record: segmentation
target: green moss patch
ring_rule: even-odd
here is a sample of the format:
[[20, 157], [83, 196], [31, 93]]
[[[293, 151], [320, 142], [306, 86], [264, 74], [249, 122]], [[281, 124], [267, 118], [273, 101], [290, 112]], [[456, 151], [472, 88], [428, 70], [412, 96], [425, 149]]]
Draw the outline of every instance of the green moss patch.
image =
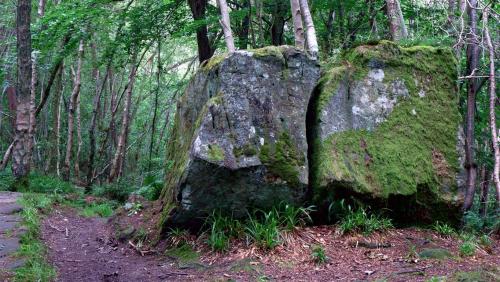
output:
[[419, 257], [423, 259], [436, 259], [441, 260], [453, 257], [453, 254], [449, 251], [445, 249], [435, 248], [427, 248], [423, 250], [419, 253]]
[[298, 167], [299, 167], [305, 164], [304, 156], [298, 151], [290, 136], [286, 132], [282, 132], [276, 142], [277, 143], [265, 143], [260, 149], [259, 156], [262, 163], [268, 167], [270, 173], [275, 175], [290, 184], [295, 185], [299, 185], [299, 174]]
[[311, 170], [316, 201], [320, 201], [340, 187], [346, 188], [357, 194], [368, 195], [372, 198], [387, 199], [391, 196], [415, 196], [416, 203], [432, 209], [439, 202], [453, 203], [457, 190], [455, 177], [459, 170], [458, 155], [456, 150], [457, 132], [461, 118], [458, 109], [458, 96], [455, 91], [456, 63], [450, 49], [424, 46], [404, 48], [387, 41], [383, 41], [376, 45], [364, 45], [343, 53], [342, 65], [333, 67], [325, 71], [318, 87], [319, 93], [314, 109], [317, 123], [325, 106], [338, 91], [341, 84], [347, 87], [352, 83], [365, 78], [370, 68], [382, 68], [385, 74], [383, 83], [389, 85], [396, 80], [403, 81], [409, 92], [409, 97], [398, 102], [387, 119], [371, 131], [365, 130], [350, 130], [332, 134], [324, 140], [315, 139], [311, 142], [316, 148], [312, 157]]

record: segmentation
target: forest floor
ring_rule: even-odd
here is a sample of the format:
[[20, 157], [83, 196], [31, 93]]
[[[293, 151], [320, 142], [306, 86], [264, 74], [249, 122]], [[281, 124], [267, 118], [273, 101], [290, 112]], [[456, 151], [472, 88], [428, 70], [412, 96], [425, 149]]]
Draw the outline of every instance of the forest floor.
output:
[[[48, 249], [48, 260], [57, 270], [57, 281], [430, 281], [500, 281], [500, 238], [494, 237], [490, 246], [478, 248], [473, 256], [460, 257], [460, 240], [453, 236], [446, 237], [429, 230], [415, 228], [395, 229], [367, 236], [357, 235], [339, 235], [334, 226], [305, 227], [289, 233], [284, 238], [285, 244], [267, 252], [248, 245], [243, 240], [233, 242], [231, 249], [224, 253], [212, 252], [202, 239], [194, 239], [182, 246], [166, 251], [161, 248], [141, 251], [143, 242], [115, 239], [120, 236], [116, 230], [116, 218], [110, 220], [93, 217], [83, 217], [75, 209], [65, 206], [57, 206], [42, 220], [41, 237]], [[316, 264], [311, 257], [311, 247], [322, 244], [328, 258], [325, 264]], [[131, 225], [144, 216], [140, 212], [127, 219]]]

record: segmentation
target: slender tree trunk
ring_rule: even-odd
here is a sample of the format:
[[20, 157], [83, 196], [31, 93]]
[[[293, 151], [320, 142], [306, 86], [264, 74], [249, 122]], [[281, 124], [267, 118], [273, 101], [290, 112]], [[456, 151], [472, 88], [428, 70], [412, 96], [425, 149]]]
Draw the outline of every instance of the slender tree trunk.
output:
[[286, 6], [284, 0], [277, 0], [273, 2], [274, 8], [272, 17], [271, 36], [271, 41], [272, 45], [279, 46], [284, 44], [284, 30], [286, 10]]
[[318, 55], [319, 50], [318, 45], [315, 28], [314, 25], [307, 0], [299, 0], [300, 2], [300, 8], [302, 13], [303, 19], [305, 26], [305, 33], [306, 37], [307, 49], [312, 56], [315, 57]]
[[31, 17], [31, 1], [25, 0], [18, 0], [17, 7], [16, 27], [17, 35], [17, 96], [16, 117], [14, 146], [12, 154], [12, 171], [16, 180], [13, 187], [14, 190], [18, 189], [29, 188], [29, 183], [28, 177], [30, 170], [31, 153], [29, 143], [30, 111], [30, 85], [32, 72], [31, 57], [31, 33], [30, 29]]
[[48, 147], [49, 145], [48, 153], [46, 157], [46, 163], [44, 169], [46, 173], [50, 171], [57, 171], [58, 165], [55, 163], [58, 162], [57, 157], [59, 149], [58, 146], [58, 136], [57, 129], [61, 126], [59, 125], [60, 117], [59, 119], [60, 111], [60, 103], [61, 97], [63, 90], [63, 78], [64, 66], [62, 65], [58, 72], [56, 82], [56, 92], [52, 99], [52, 110], [51, 112], [53, 124], [52, 128], [50, 128], [48, 136]]
[[290, 1], [294, 31], [295, 46], [301, 49], [304, 49], [305, 45], [304, 30], [302, 20], [302, 14], [300, 8], [299, 0], [290, 0]]
[[[476, 108], [475, 101], [476, 103], [477, 79], [475, 78], [469, 78], [467, 85], [467, 104], [465, 142], [465, 167], [467, 178], [466, 187], [466, 191], [463, 208], [464, 211], [468, 211], [472, 207], [475, 189], [477, 174], [477, 165], [475, 161], [474, 152], [475, 148], [474, 144], [475, 140], [474, 133], [475, 112]], [[473, 76], [478, 69], [479, 59], [479, 48], [477, 36], [477, 0], [469, 0], [467, 6], [467, 10], [470, 32], [467, 33], [467, 75]]]
[[398, 41], [404, 39], [408, 37], [408, 32], [404, 20], [399, 0], [386, 0], [386, 10], [389, 23], [389, 28], [392, 41]]
[[151, 170], [152, 158], [154, 143], [156, 124], [157, 117], [158, 103], [158, 98], [161, 87], [161, 68], [162, 70], [161, 61], [161, 40], [162, 39], [158, 38], [158, 50], [157, 57], [158, 55], [157, 61], [158, 59], [157, 66], [158, 66], [157, 71], [157, 75], [156, 79], [157, 84], [157, 88], [155, 92], [154, 108], [153, 117], [151, 128], [151, 133], [149, 151], [149, 157], [148, 168], [149, 172]]
[[230, 22], [229, 13], [227, 4], [226, 0], [217, 0], [217, 1], [219, 5], [221, 16], [220, 23], [222, 27], [226, 44], [226, 46], [229, 52], [234, 52], [235, 50], [234, 39], [232, 33]]
[[1, 161], [0, 162], [0, 171], [6, 170], [5, 169], [9, 160], [11, 156], [14, 145], [14, 143], [11, 143], [7, 149]]
[[485, 165], [481, 170], [481, 190], [480, 201], [479, 214], [483, 217], [485, 217], [487, 213], [488, 201], [489, 184], [490, 184], [491, 173], [486, 167]]
[[[38, 78], [37, 65], [37, 55], [35, 52], [32, 56], [32, 75], [31, 80], [30, 103], [30, 116], [29, 139], [29, 151], [31, 151], [33, 157], [33, 146], [36, 130], [36, 86]], [[44, 16], [45, 8], [45, 0], [39, 0], [38, 8], [37, 15], [38, 13], [38, 18], [42, 18]], [[31, 164], [34, 164], [32, 157]]]
[[[212, 50], [208, 36], [208, 29], [206, 25], [199, 25], [196, 32], [197, 36], [198, 55], [200, 63], [211, 58], [213, 54], [213, 50]], [[188, 3], [192, 12], [194, 20], [205, 20], [205, 15], [207, 3], [207, 0], [188, 0]]]
[[[489, 8], [485, 8], [483, 14], [483, 18], [484, 32], [486, 43], [488, 47], [489, 55], [489, 79], [490, 83], [489, 92], [490, 96], [489, 105], [489, 118], [491, 131], [493, 152], [494, 154], [494, 161], [493, 178], [495, 185], [496, 190], [497, 198], [500, 198], [500, 153], [498, 131], [496, 125], [496, 104], [498, 100], [497, 97], [496, 87], [495, 64], [495, 49], [493, 45], [488, 26]], [[496, 204], [500, 207], [500, 203]]]
[[70, 179], [70, 174], [71, 160], [73, 140], [74, 130], [74, 117], [81, 85], [81, 74], [83, 51], [83, 41], [81, 40], [79, 45], [78, 54], [77, 69], [75, 74], [73, 90], [70, 98], [68, 114], [68, 130], [67, 135], [66, 154], [63, 169], [63, 179], [67, 181]]
[[263, 20], [262, 16], [263, 12], [263, 5], [262, 1], [264, 0], [255, 0], [256, 13], [258, 28], [258, 46], [261, 47], [264, 45], [264, 41], [265, 41], [264, 37], [263, 24]]
[[62, 82], [62, 74], [64, 67], [62, 64], [61, 69], [61, 75], [60, 73], [61, 78], [61, 80], [60, 78], [61, 84], [60, 91], [58, 91], [57, 101], [56, 103], [57, 107], [54, 109], [57, 111], [56, 118], [56, 132], [55, 136], [56, 140], [56, 173], [60, 178], [61, 174], [61, 167], [60, 169], [61, 161], [61, 156], [60, 143], [61, 137], [60, 139], [61, 125], [61, 120], [62, 102], [64, 89], [64, 85]]
[[122, 125], [121, 132], [118, 138], [118, 143], [115, 155], [112, 161], [110, 172], [108, 179], [109, 182], [112, 182], [118, 178], [121, 174], [121, 170], [123, 167], [123, 163], [125, 156], [126, 151], [125, 149], [127, 141], [130, 117], [131, 102], [133, 90], [137, 69], [136, 60], [137, 62], [137, 54], [134, 54], [131, 63], [131, 69], [128, 83], [125, 95], [124, 110], [122, 118]]
[[79, 167], [81, 149], [82, 145], [81, 121], [80, 102], [80, 95], [77, 96], [76, 109], [76, 117], [77, 137], [77, 150], [76, 152], [74, 165], [75, 177], [78, 180], [80, 176], [80, 165]]
[[[95, 155], [96, 143], [96, 128], [102, 93], [106, 84], [106, 81], [110, 73], [111, 63], [109, 63], [101, 87], [99, 87], [99, 77], [100, 73], [98, 67], [96, 66], [93, 71], [93, 75], [95, 82], [95, 94], [93, 100], [92, 115], [90, 124], [89, 129], [89, 156], [87, 172], [87, 193], [92, 185], [93, 176]], [[93, 54], [94, 62], [97, 66], [97, 57], [94, 50]], [[92, 49], [95, 50], [95, 48]]]

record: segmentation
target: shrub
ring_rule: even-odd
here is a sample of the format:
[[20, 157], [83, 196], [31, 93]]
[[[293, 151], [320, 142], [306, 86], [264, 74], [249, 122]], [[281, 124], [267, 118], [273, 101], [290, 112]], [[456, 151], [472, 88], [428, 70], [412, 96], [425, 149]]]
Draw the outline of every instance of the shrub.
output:
[[348, 211], [344, 217], [341, 220], [339, 224], [340, 230], [342, 234], [353, 232], [361, 232], [365, 234], [370, 234], [376, 231], [380, 231], [388, 229], [393, 227], [391, 220], [374, 214], [369, 215], [364, 208], [360, 208], [354, 211], [349, 207]]
[[6, 170], [0, 171], [0, 191], [8, 191], [14, 182], [14, 178], [11, 171], [7, 169]]
[[474, 242], [468, 241], [466, 241], [462, 243], [459, 248], [460, 255], [465, 257], [474, 255], [476, 251], [476, 245]]
[[327, 262], [328, 257], [326, 256], [325, 249], [320, 245], [314, 245], [312, 249], [312, 253], [311, 255], [314, 262], [318, 264], [323, 264]]
[[445, 223], [441, 223], [438, 221], [436, 221], [432, 227], [432, 229], [441, 235], [448, 236], [454, 235], [455, 233], [455, 232], [454, 228], [449, 225]]
[[68, 182], [62, 180], [56, 176], [49, 176], [36, 174], [32, 174], [30, 177], [30, 192], [41, 193], [60, 193], [65, 194], [74, 192], [75, 190], [74, 186]]
[[161, 191], [163, 187], [163, 176], [160, 174], [148, 174], [144, 179], [142, 187], [137, 190], [139, 191], [134, 192], [142, 196], [146, 199], [152, 201], [156, 200], [160, 197]]

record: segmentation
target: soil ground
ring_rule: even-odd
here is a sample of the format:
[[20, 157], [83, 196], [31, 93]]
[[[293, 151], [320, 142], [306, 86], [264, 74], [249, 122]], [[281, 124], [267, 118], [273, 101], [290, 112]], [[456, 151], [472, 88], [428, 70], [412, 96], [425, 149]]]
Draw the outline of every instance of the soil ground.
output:
[[[42, 238], [49, 251], [49, 261], [57, 268], [59, 281], [269, 281], [426, 281], [433, 277], [446, 277], [458, 280], [467, 272], [471, 272], [472, 281], [500, 281], [500, 238], [494, 238], [491, 247], [478, 249], [474, 256], [463, 258], [459, 256], [460, 239], [452, 237], [442, 237], [430, 231], [413, 228], [405, 229], [395, 229], [365, 237], [359, 235], [339, 236], [334, 226], [307, 227], [288, 234], [285, 238], [286, 243], [271, 252], [264, 252], [241, 241], [234, 242], [232, 249], [225, 253], [213, 253], [203, 242], [203, 237], [193, 244], [196, 252], [181, 259], [175, 259], [171, 252], [151, 250], [139, 254], [140, 246], [138, 242], [130, 244], [126, 239], [123, 243], [115, 239], [116, 231], [109, 220], [98, 218], [85, 218], [77, 214], [75, 210], [65, 207], [56, 207], [50, 215], [44, 219], [42, 229]], [[311, 248], [315, 245], [323, 245], [329, 258], [326, 264], [316, 265], [311, 258]], [[439, 259], [421, 259], [417, 254], [426, 249], [444, 249], [450, 252], [450, 257]]]

